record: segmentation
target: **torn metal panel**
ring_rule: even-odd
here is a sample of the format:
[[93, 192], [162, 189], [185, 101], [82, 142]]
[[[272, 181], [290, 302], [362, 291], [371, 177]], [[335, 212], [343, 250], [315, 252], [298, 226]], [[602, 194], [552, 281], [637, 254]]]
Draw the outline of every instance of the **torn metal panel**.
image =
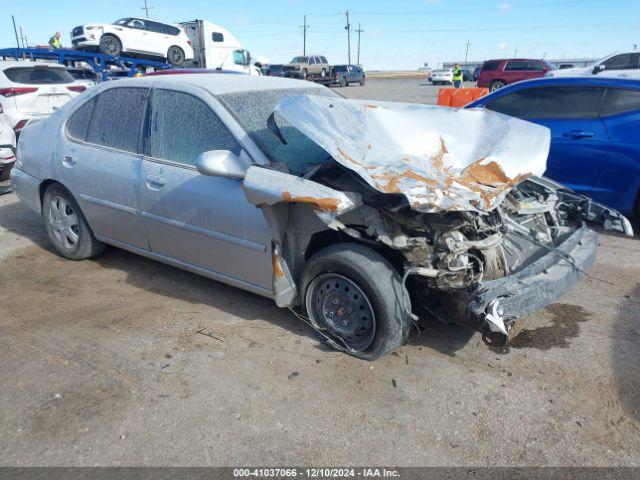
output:
[[487, 110], [455, 109], [422, 105], [350, 100], [306, 95], [286, 97], [278, 104], [276, 111], [290, 123], [324, 149], [340, 164], [354, 171], [379, 192], [391, 194], [404, 194], [413, 209], [423, 212], [464, 211], [489, 212], [501, 203], [510, 189], [531, 174], [542, 174], [545, 168], [550, 142], [550, 134], [547, 128]]

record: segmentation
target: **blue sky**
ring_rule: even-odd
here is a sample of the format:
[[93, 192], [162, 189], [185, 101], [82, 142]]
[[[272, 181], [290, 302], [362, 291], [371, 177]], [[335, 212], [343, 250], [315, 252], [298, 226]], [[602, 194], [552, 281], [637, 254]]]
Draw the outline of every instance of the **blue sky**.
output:
[[[265, 56], [274, 63], [285, 62], [302, 52], [302, 37], [300, 29], [305, 13], [311, 26], [308, 35], [308, 52], [325, 54], [333, 64], [347, 61], [347, 43], [344, 11], [350, 9], [352, 29], [362, 24], [361, 62], [369, 69], [416, 69], [425, 62], [435, 66], [444, 60], [465, 59], [465, 42], [470, 41], [469, 60], [514, 56], [516, 49], [518, 56], [540, 58], [601, 57], [613, 51], [632, 48], [634, 43], [640, 44], [640, 0], [605, 1], [601, 0], [297, 0], [229, 0], [225, 1], [197, 0], [149, 0], [152, 18], [169, 22], [200, 18], [220, 24], [233, 32], [255, 56]], [[3, 6], [0, 18], [0, 47], [15, 45], [10, 15], [14, 14], [30, 43], [45, 44], [53, 31], [61, 31], [63, 42], [69, 44], [69, 32], [74, 26], [90, 22], [111, 22], [120, 17], [144, 15], [140, 7], [144, 0], [111, 0], [107, 2], [91, 2], [36, 0], [2, 0]], [[356, 61], [357, 34], [352, 32], [352, 62]]]

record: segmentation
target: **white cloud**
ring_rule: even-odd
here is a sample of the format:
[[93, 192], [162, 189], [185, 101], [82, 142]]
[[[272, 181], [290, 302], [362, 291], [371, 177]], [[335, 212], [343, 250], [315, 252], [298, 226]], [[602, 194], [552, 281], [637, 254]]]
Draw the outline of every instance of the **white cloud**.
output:
[[501, 50], [505, 50], [510, 47], [509, 46], [508, 43], [504, 42], [503, 42], [499, 44], [498, 47]]
[[510, 12], [512, 8], [511, 4], [504, 2], [506, 3], [501, 3], [498, 8], [502, 14], [506, 14]]

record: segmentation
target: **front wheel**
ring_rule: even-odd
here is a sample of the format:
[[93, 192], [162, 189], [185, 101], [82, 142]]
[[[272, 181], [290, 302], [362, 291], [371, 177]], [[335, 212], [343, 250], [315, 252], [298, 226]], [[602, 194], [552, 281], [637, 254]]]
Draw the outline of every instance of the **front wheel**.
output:
[[344, 77], [342, 77], [339, 84], [341, 88], [342, 87], [347, 87], [348, 85], [347, 79]]
[[118, 56], [122, 53], [122, 44], [120, 40], [113, 35], [107, 34], [101, 37], [99, 45], [99, 51], [103, 54]]
[[167, 55], [167, 59], [168, 63], [174, 66], [182, 66], [185, 61], [185, 53], [179, 46], [173, 46], [168, 49]]
[[410, 329], [410, 321], [407, 310], [408, 296], [398, 273], [382, 255], [362, 245], [350, 243], [340, 243], [322, 249], [307, 262], [301, 279], [301, 289], [307, 314], [313, 326], [321, 332], [332, 346], [361, 359], [374, 360], [395, 350], [407, 340]]
[[308, 73], [307, 69], [302, 69], [301, 72], [301, 78], [303, 79], [307, 79], [308, 75]]
[[74, 260], [80, 260], [90, 258], [101, 253], [105, 248], [104, 244], [96, 240], [78, 205], [70, 193], [60, 185], [55, 184], [48, 187], [43, 197], [42, 212], [47, 232], [50, 239], [57, 252], [63, 257]]

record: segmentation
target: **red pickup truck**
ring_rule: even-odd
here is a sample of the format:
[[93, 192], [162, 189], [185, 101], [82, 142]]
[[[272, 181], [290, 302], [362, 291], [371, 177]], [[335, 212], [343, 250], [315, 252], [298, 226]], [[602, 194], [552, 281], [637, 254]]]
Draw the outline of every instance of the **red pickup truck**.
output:
[[556, 69], [544, 60], [526, 59], [500, 59], [485, 61], [481, 69], [477, 82], [477, 87], [487, 88], [491, 91], [494, 91], [505, 86], [516, 82], [545, 76], [548, 71]]

